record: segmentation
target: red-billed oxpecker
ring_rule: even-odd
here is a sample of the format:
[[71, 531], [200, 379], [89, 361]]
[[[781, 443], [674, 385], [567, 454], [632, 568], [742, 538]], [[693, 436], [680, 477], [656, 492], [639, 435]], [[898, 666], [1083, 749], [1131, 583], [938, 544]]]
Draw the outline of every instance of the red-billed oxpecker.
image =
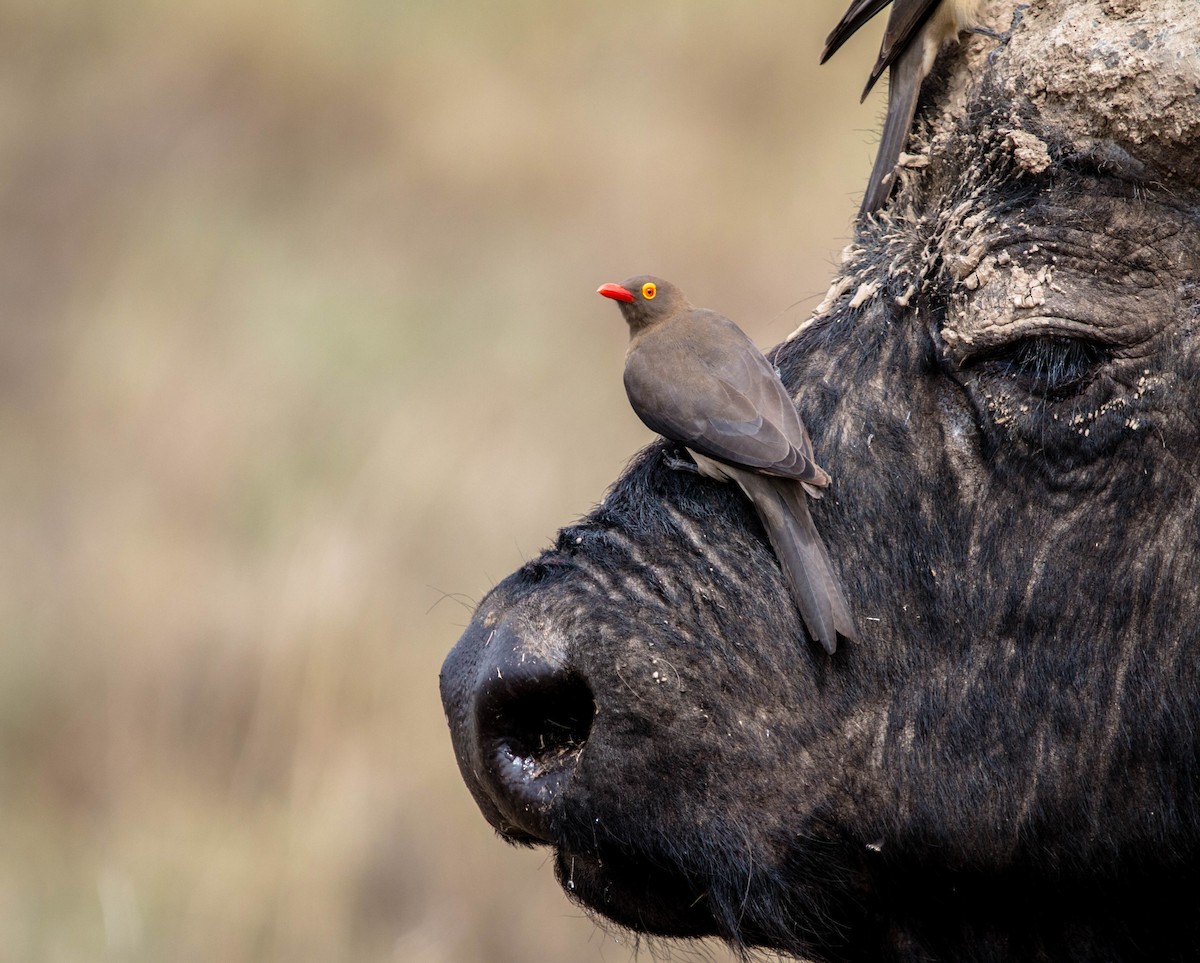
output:
[[808, 633], [830, 653], [835, 652], [838, 636], [853, 640], [855, 631], [849, 608], [807, 507], [807, 496], [819, 498], [831, 477], [815, 462], [812, 444], [789, 394], [773, 366], [735, 323], [714, 311], [694, 308], [676, 286], [657, 278], [639, 275], [620, 284], [604, 284], [597, 292], [616, 301], [631, 331], [623, 379], [632, 409], [650, 429], [686, 447], [700, 474], [718, 480], [736, 482], [757, 510]]
[[[880, 144], [859, 214], [873, 213], [885, 203], [894, 184], [896, 167], [911, 127], [921, 87], [944, 43], [956, 39], [962, 31], [979, 31], [979, 18], [984, 5], [983, 0], [894, 0], [878, 57], [862, 94], [864, 100], [884, 70], [889, 69], [889, 102]], [[891, 0], [855, 0], [827, 38], [820, 62], [825, 63], [851, 35], [885, 7]]]

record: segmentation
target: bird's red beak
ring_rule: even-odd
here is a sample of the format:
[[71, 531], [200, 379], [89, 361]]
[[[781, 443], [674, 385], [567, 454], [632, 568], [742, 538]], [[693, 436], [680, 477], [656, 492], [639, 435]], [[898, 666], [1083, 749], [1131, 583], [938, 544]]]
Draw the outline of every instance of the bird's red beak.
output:
[[598, 288], [597, 292], [601, 295], [618, 301], [631, 302], [635, 300], [633, 294], [621, 285], [613, 283], [607, 283]]

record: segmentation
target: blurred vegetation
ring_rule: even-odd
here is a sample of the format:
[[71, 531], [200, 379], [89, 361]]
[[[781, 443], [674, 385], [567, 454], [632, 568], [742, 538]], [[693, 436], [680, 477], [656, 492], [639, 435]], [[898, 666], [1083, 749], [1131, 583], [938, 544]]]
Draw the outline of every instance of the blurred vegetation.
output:
[[647, 270], [673, 278], [698, 302], [735, 316], [763, 345], [785, 338], [822, 295], [868, 171], [880, 101], [856, 102], [879, 36], [872, 30], [819, 72], [816, 55], [844, 0], [498, 3], [175, 0], [0, 0], [0, 566], [0, 961], [621, 961], [634, 955], [636, 939], [600, 929], [557, 890], [546, 854], [502, 846], [478, 814], [457, 774], [436, 692], [438, 666], [483, 592], [594, 503], [648, 434], [629, 410], [620, 384], [625, 328], [595, 286]]

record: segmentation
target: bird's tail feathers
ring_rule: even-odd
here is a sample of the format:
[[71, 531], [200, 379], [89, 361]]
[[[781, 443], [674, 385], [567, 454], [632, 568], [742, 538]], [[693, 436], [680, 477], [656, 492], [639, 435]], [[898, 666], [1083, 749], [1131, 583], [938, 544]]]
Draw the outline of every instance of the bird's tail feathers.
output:
[[831, 654], [836, 650], [838, 634], [852, 641], [855, 637], [853, 621], [828, 555], [810, 516], [804, 492], [799, 484], [790, 480], [772, 479], [746, 471], [738, 471], [736, 479], [756, 507], [806, 628], [811, 636]]
[[924, 75], [924, 44], [914, 41], [889, 68], [888, 106], [878, 151], [860, 209], [860, 214], [873, 213], [885, 204], [895, 180], [895, 170], [912, 125]]
[[795, 486], [788, 486], [784, 491], [788, 506], [799, 527], [806, 530], [821, 560], [820, 570], [827, 588], [834, 626], [836, 634], [852, 642], [857, 638], [857, 629], [839, 579], [835, 572], [826, 547], [816, 530], [804, 493]]

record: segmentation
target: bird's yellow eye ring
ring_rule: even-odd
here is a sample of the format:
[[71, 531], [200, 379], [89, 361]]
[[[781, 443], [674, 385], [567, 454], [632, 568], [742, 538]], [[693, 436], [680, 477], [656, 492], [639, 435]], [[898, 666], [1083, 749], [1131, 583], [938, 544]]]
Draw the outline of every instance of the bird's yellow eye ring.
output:
[[652, 300], [656, 297], [657, 291], [656, 285], [652, 282], [647, 282], [642, 286], [641, 291], [642, 297], [646, 300]]

